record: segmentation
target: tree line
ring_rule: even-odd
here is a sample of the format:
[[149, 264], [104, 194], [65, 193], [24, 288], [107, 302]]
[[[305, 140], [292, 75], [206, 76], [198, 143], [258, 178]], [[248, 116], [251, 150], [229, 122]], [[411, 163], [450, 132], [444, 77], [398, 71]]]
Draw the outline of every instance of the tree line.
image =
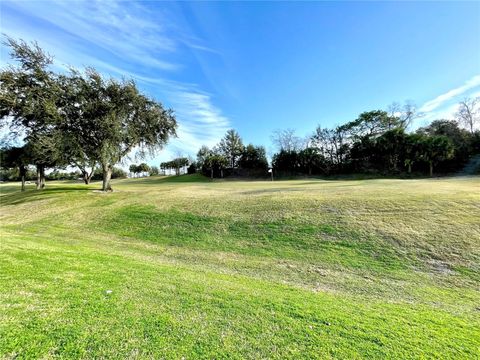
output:
[[[292, 130], [276, 133], [275, 138], [280, 150], [273, 156], [272, 164], [277, 173], [286, 175], [309, 174], [324, 175], [358, 173], [389, 174], [396, 175], [401, 174], [426, 173], [433, 177], [434, 172], [447, 173], [457, 171], [467, 163], [471, 156], [480, 153], [480, 131], [474, 129], [479, 122], [478, 99], [468, 99], [460, 103], [456, 120], [436, 120], [427, 126], [420, 128], [413, 132], [408, 132], [407, 128], [415, 117], [415, 109], [409, 105], [404, 113], [396, 111], [392, 113], [382, 110], [367, 111], [361, 114], [354, 120], [333, 128], [317, 127], [312, 135], [303, 141], [295, 136]], [[462, 118], [465, 113], [465, 104], [468, 104], [470, 116]], [[459, 125], [463, 123], [468, 126], [468, 130]]]
[[91, 67], [81, 71], [72, 68], [68, 73], [57, 73], [50, 68], [54, 60], [35, 43], [30, 44], [7, 37], [5, 43], [11, 50], [12, 59], [16, 60], [16, 65], [10, 65], [0, 71], [0, 124], [3, 129], [7, 128], [11, 138], [23, 138], [23, 145], [18, 147], [3, 146], [1, 159], [3, 168], [17, 168], [21, 179], [23, 190], [29, 164], [35, 166], [37, 190], [45, 186], [45, 169], [73, 166], [79, 169], [86, 184], [90, 182], [97, 168], [102, 172], [102, 191], [111, 191], [110, 181], [114, 166], [124, 160], [134, 149], [140, 158], [164, 146], [171, 137], [176, 135], [177, 123], [172, 109], [165, 108], [162, 104], [141, 93], [133, 80], [118, 80], [104, 77]]
[[[412, 132], [407, 131], [414, 120], [423, 116], [410, 101], [402, 105], [397, 103], [391, 104], [388, 110], [376, 110], [363, 112], [354, 120], [332, 128], [317, 127], [312, 135], [303, 138], [296, 135], [293, 129], [278, 130], [273, 133], [271, 138], [278, 151], [272, 157], [271, 166], [277, 176], [315, 175], [331, 175], [361, 173], [382, 175], [419, 174], [449, 173], [457, 171], [463, 167], [473, 155], [480, 154], [480, 132], [477, 128], [480, 124], [480, 98], [467, 98], [459, 103], [456, 118], [451, 120], [437, 120]], [[264, 147], [250, 144], [245, 147], [239, 133], [231, 128], [213, 149], [203, 146], [198, 150], [196, 162], [191, 162], [191, 168], [211, 177], [223, 177], [227, 175], [254, 176], [267, 176], [268, 164]]]
[[[1, 175], [9, 179], [16, 176], [22, 180], [22, 190], [26, 180], [33, 178], [29, 165], [34, 165], [37, 188], [43, 189], [46, 178], [62, 178], [57, 170], [47, 176], [44, 169], [75, 167], [86, 184], [97, 177], [102, 179], [102, 191], [111, 190], [110, 178], [126, 176], [124, 171], [113, 166], [123, 161], [133, 149], [141, 158], [161, 148], [176, 134], [177, 123], [172, 110], [164, 108], [162, 104], [142, 94], [132, 80], [119, 80], [104, 78], [93, 67], [81, 71], [72, 68], [66, 73], [57, 73], [51, 70], [52, 58], [35, 43], [30, 44], [7, 37], [6, 43], [16, 64], [0, 70], [0, 124], [3, 129], [7, 128], [11, 137], [23, 139], [23, 146], [3, 146], [0, 152]], [[408, 131], [413, 121], [421, 116], [412, 103], [393, 104], [386, 110], [374, 110], [361, 113], [356, 119], [331, 128], [319, 126], [307, 137], [298, 137], [293, 129], [279, 130], [272, 135], [272, 141], [277, 149], [271, 160], [271, 166], [277, 176], [350, 174], [356, 173], [391, 174], [422, 174], [447, 173], [457, 171], [475, 154], [480, 154], [480, 133], [479, 129], [480, 98], [467, 98], [460, 102], [455, 119], [437, 120], [415, 131]], [[196, 160], [181, 156], [152, 167], [145, 163], [131, 165], [129, 169], [133, 176], [144, 174], [154, 175], [173, 170], [175, 174], [200, 172], [209, 177], [241, 176], [262, 177], [268, 176], [269, 165], [264, 147], [252, 144], [245, 145], [237, 130], [230, 129], [215, 147], [202, 146], [197, 153]]]
[[241, 138], [238, 132], [231, 128], [220, 141], [217, 145], [210, 149], [209, 147], [203, 146], [198, 150], [196, 162], [193, 164], [196, 170], [201, 172], [205, 175], [211, 177], [223, 177], [227, 175], [242, 176], [251, 176], [253, 177], [264, 176], [268, 168], [268, 163], [264, 146], [258, 146], [251, 144], [244, 146]]

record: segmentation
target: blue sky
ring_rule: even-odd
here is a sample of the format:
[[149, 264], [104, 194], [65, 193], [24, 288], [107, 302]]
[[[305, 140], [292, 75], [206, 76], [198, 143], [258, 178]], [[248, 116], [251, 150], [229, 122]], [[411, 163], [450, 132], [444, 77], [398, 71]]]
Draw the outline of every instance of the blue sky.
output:
[[[245, 141], [265, 145], [269, 153], [273, 151], [269, 135], [276, 129], [295, 128], [300, 136], [308, 135], [317, 125], [332, 126], [352, 120], [363, 111], [385, 108], [394, 101], [412, 100], [427, 115], [414, 125], [422, 125], [436, 118], [452, 117], [457, 102], [464, 96], [480, 96], [480, 2], [474, 2], [250, 2], [192, 2], [72, 1], [56, 2], [0, 1], [1, 31], [13, 37], [36, 41], [55, 57], [57, 68], [93, 66], [108, 76], [134, 78], [142, 90], [175, 110], [180, 124], [179, 135], [165, 150], [148, 163], [155, 164], [177, 154], [193, 155], [202, 144], [215, 145], [229, 127], [237, 129]], [[8, 51], [1, 47], [1, 66], [9, 62]]]

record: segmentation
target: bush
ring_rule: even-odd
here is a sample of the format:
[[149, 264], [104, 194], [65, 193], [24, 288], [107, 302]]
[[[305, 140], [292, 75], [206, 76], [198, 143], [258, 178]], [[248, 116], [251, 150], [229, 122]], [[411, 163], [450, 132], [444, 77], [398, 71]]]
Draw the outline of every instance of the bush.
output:
[[[122, 169], [117, 167], [113, 167], [112, 171], [112, 175], [111, 177], [112, 179], [121, 178], [127, 178], [128, 175], [127, 172]], [[103, 178], [102, 170], [98, 168], [97, 168], [94, 173], [92, 180], [102, 180]]]

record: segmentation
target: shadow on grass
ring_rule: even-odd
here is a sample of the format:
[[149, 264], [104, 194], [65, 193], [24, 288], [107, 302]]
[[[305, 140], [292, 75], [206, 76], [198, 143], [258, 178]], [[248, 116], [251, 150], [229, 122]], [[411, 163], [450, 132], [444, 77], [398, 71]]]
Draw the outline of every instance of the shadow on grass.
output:
[[77, 185], [79, 186], [57, 186], [50, 188], [46, 188], [42, 190], [31, 189], [21, 192], [20, 190], [3, 195], [0, 199], [0, 205], [14, 205], [29, 202], [33, 202], [55, 197], [55, 195], [68, 192], [86, 192], [94, 190], [93, 188]]
[[[143, 178], [132, 179], [124, 180], [116, 184], [122, 184], [126, 185], [126, 184], [135, 186], [136, 185], [149, 185], [169, 183], [206, 183], [211, 181], [210, 179], [200, 174], [187, 174], [189, 175], [169, 176], [155, 176]], [[112, 185], [115, 186], [115, 183]]]
[[[323, 176], [317, 175], [307, 176], [303, 175], [293, 176], [279, 176], [274, 178], [274, 182], [293, 181], [299, 181], [296, 185], [315, 184], [321, 181], [331, 182], [344, 181], [356, 181], [379, 180], [411, 180], [434, 179], [443, 179], [452, 177], [452, 174], [439, 174], [433, 177], [423, 174], [416, 173], [414, 174], [385, 175], [377, 174], [355, 174], [337, 175]], [[124, 183], [133, 184], [175, 183], [197, 183], [220, 182], [271, 182], [271, 178], [267, 177], [263, 178], [259, 177], [241, 177], [231, 176], [223, 178], [216, 178], [212, 179], [199, 173], [194, 174], [175, 176], [157, 176], [138, 179], [128, 179]]]

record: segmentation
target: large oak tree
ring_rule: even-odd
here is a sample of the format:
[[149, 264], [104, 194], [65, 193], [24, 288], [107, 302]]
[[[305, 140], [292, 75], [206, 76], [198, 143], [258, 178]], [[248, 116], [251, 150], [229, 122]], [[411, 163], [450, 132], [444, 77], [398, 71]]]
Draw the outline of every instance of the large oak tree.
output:
[[130, 80], [119, 81], [114, 79], [106, 79], [93, 69], [88, 69], [83, 75], [76, 72], [66, 79], [65, 91], [76, 94], [72, 100], [65, 102], [64, 114], [67, 120], [63, 123], [62, 131], [67, 139], [76, 163], [91, 164], [98, 163], [101, 167], [103, 178], [102, 191], [108, 191], [112, 190], [110, 183], [112, 168], [130, 153], [136, 150], [138, 157], [143, 157], [150, 151], [161, 148], [168, 140], [170, 136], [175, 136], [177, 124], [173, 110], [164, 108], [162, 104], [151, 99], [140, 93], [134, 81]]

